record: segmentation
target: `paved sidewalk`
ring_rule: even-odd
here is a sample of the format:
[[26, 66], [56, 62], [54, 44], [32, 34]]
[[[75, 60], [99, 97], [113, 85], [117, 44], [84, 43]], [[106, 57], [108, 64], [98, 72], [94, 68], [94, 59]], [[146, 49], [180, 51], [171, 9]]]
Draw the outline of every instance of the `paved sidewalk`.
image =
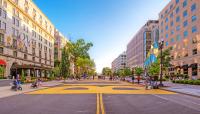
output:
[[200, 86], [199, 85], [195, 85], [181, 84], [177, 84], [170, 82], [163, 82], [166, 87], [162, 88], [162, 89], [166, 90], [180, 93], [194, 96], [199, 97], [200, 97]]
[[[23, 84], [22, 86], [23, 90], [21, 91], [14, 91], [10, 89], [12, 87], [10, 86], [0, 87], [0, 98], [8, 97], [10, 96], [22, 94], [27, 92], [36, 91], [34, 90], [44, 89], [46, 88], [55, 86], [63, 84], [63, 80], [59, 81], [55, 81], [43, 82], [41, 87], [35, 89], [31, 88], [31, 84]], [[69, 81], [70, 83], [70, 80]]]

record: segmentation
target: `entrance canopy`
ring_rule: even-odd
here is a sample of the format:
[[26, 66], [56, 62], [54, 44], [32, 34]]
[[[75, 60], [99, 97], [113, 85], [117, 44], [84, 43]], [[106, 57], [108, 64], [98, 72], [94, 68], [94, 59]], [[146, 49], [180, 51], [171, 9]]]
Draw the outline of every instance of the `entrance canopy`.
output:
[[6, 66], [6, 62], [4, 60], [0, 59], [0, 65], [5, 66]]

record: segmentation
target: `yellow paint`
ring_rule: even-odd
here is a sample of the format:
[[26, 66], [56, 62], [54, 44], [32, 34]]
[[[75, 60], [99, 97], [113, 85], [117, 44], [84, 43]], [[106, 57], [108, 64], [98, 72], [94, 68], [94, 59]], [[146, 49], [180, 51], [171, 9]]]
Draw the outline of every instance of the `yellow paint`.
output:
[[102, 114], [105, 114], [105, 112], [103, 100], [102, 94], [100, 94], [100, 99], [101, 111]]
[[99, 103], [99, 94], [97, 94], [97, 105], [96, 109], [97, 107], [96, 114], [100, 114], [100, 110]]
[[[80, 85], [75, 84], [77, 85], [64, 85], [59, 87], [55, 87], [41, 90], [35, 91], [26, 94], [95, 94], [99, 93], [108, 94], [176, 94], [176, 93], [163, 90], [158, 89], [154, 90], [156, 89], [149, 90], [145, 90], [145, 88], [140, 86], [134, 85], [114, 85], [106, 86], [102, 87], [93, 85], [88, 85], [82, 84], [84, 85], [78, 84]], [[138, 89], [136, 90], [115, 90], [112, 88], [129, 88]], [[87, 88], [87, 90], [67, 90], [65, 89], [70, 89], [72, 88]]]

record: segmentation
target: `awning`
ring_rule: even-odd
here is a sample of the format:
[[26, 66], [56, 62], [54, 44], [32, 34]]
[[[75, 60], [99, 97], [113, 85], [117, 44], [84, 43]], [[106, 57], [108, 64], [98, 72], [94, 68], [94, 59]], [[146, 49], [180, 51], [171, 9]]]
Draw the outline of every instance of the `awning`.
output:
[[195, 68], [199, 67], [198, 66], [198, 64], [196, 63], [192, 64], [191, 63], [190, 67]]
[[183, 69], [187, 69], [189, 67], [187, 64], [185, 65], [182, 66]]
[[4, 60], [0, 59], [0, 65], [6, 66], [6, 62]]

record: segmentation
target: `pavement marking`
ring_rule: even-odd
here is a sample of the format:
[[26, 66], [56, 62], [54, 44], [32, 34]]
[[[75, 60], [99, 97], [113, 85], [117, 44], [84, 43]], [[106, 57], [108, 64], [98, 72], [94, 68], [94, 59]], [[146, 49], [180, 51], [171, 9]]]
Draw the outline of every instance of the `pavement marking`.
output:
[[103, 100], [102, 93], [100, 93], [100, 100], [101, 110], [101, 114], [105, 114], [105, 112]]
[[97, 105], [96, 110], [96, 114], [100, 114], [100, 110], [99, 103], [99, 94], [97, 92]]
[[[144, 87], [132, 86], [122, 86], [118, 85], [106, 86], [99, 86], [91, 85], [93, 86], [77, 85], [70, 85], [72, 86], [67, 85], [63, 85], [63, 86], [48, 88], [49, 89], [39, 90], [27, 93], [25, 94], [95, 94], [99, 93], [108, 94], [177, 94], [174, 92], [172, 92], [164, 90], [158, 90], [160, 89], [154, 90], [145, 90], [145, 88]], [[79, 89], [69, 89], [71, 88], [86, 88], [81, 90]], [[131, 89], [133, 90], [127, 90], [127, 88]], [[113, 88], [118, 88], [120, 89], [115, 89]]]

